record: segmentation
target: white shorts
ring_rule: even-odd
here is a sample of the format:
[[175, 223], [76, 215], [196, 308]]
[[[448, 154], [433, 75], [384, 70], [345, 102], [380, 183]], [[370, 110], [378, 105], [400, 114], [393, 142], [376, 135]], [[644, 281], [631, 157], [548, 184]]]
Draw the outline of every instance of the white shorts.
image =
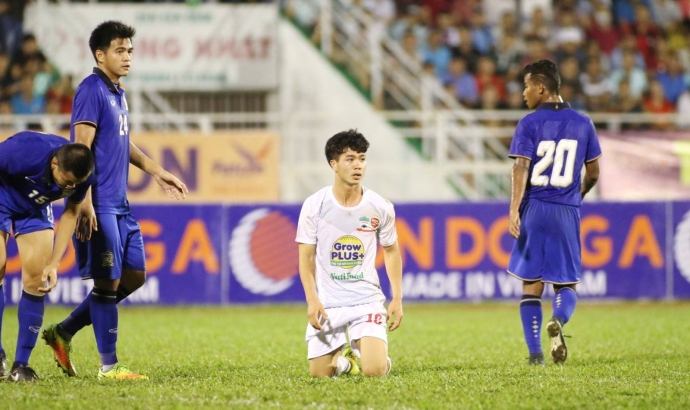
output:
[[308, 347], [308, 359], [324, 356], [343, 346], [347, 341], [346, 331], [348, 333], [352, 349], [359, 358], [360, 353], [354, 342], [364, 337], [376, 337], [387, 343], [387, 325], [386, 321], [387, 311], [382, 303], [377, 302], [355, 306], [325, 309], [329, 319], [322, 327], [320, 332], [307, 323], [306, 340]]

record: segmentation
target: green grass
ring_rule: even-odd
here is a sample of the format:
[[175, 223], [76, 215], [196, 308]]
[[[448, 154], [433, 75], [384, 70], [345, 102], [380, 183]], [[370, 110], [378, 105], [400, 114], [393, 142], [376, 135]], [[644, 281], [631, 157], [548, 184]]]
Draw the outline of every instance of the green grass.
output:
[[[304, 339], [305, 308], [301, 306], [158, 308], [121, 308], [119, 358], [125, 364], [152, 377], [147, 381], [101, 381], [96, 378], [98, 359], [91, 327], [74, 338], [74, 360], [81, 375], [73, 380], [63, 376], [55, 366], [48, 348], [39, 340], [31, 363], [43, 380], [35, 384], [0, 383], [3, 408], [52, 409], [66, 408], [83, 409], [113, 408], [136, 409], [181, 408], [316, 408], [432, 409], [447, 408], [556, 408], [560, 409], [671, 408], [690, 408], [690, 361], [688, 357], [690, 303], [659, 304], [643, 303], [635, 304], [581, 304], [572, 322], [565, 327], [570, 354], [565, 366], [528, 367], [517, 306], [497, 304], [467, 305], [406, 305], [403, 327], [389, 335], [390, 351], [394, 366], [391, 376], [371, 380], [357, 376], [314, 380], [309, 378]], [[16, 309], [6, 309], [3, 339], [9, 358], [13, 357], [16, 334]], [[61, 319], [69, 310], [49, 306], [45, 324]], [[543, 313], [548, 319], [550, 308]]]

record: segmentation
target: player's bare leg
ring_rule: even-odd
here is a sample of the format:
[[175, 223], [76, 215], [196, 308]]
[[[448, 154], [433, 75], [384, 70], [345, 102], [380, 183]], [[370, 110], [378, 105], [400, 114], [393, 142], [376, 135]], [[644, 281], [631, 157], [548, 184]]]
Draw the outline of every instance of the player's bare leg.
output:
[[119, 282], [118, 291], [120, 293], [124, 292], [127, 295], [122, 295], [118, 297], [118, 298], [127, 296], [143, 286], [146, 280], [146, 272], [137, 270], [123, 269], [122, 272], [122, 276]]
[[528, 364], [533, 365], [545, 365], [544, 355], [541, 348], [541, 327], [542, 319], [541, 298], [544, 288], [544, 283], [540, 281], [530, 281], [532, 282], [523, 281], [523, 294], [520, 306], [520, 312], [526, 344], [529, 350]]
[[367, 336], [356, 341], [356, 343], [361, 355], [361, 371], [364, 376], [370, 377], [383, 376], [388, 374], [391, 369], [391, 363], [388, 354], [388, 346], [386, 342], [380, 338]]
[[309, 359], [310, 373], [310, 377], [336, 377], [345, 374], [359, 374], [359, 368], [356, 359], [348, 343], [339, 348], [325, 355], [315, 358]]
[[23, 290], [18, 309], [19, 329], [15, 359], [8, 380], [13, 381], [37, 381], [38, 377], [33, 369], [28, 366], [30, 356], [36, 342], [43, 321], [45, 298], [45, 294], [38, 289], [46, 286], [41, 279], [44, 269], [52, 255], [54, 234], [51, 228], [39, 231], [18, 235], [16, 239], [18, 249], [22, 259], [22, 276]]
[[325, 355], [310, 359], [309, 360], [310, 377], [330, 377], [334, 376], [337, 366], [338, 358], [341, 354], [341, 348], [339, 348]]
[[[4, 295], [2, 287], [4, 282], [4, 278], [6, 270], [6, 259], [7, 261], [6, 245], [9, 235], [9, 234], [3, 231], [0, 231], [0, 298], [2, 298], [0, 301], [0, 334], [1, 334], [3, 311], [4, 313]], [[0, 341], [0, 380], [6, 380], [9, 374], [7, 367], [7, 362], [5, 353]]]

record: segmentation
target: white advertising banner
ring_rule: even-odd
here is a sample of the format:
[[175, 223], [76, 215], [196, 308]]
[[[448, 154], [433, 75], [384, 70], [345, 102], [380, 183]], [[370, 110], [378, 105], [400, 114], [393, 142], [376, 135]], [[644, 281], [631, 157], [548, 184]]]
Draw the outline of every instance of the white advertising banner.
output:
[[277, 65], [278, 55], [277, 32], [279, 15], [277, 4], [241, 5], [203, 4], [194, 6], [174, 4], [86, 4], [37, 2], [29, 5], [26, 10], [24, 23], [25, 31], [34, 33], [42, 50], [53, 64], [62, 72], [80, 78], [89, 74], [95, 64], [87, 42], [91, 32], [99, 23], [109, 20], [117, 20], [134, 27], [137, 33], [133, 40], [134, 54], [130, 73], [124, 83], [154, 89], [173, 90], [262, 90], [275, 88], [277, 84]]

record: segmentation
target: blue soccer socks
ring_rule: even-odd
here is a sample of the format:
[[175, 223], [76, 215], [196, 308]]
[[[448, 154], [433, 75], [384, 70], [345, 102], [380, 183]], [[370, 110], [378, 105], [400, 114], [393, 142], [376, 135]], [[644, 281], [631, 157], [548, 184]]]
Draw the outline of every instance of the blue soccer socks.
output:
[[535, 295], [523, 295], [520, 305], [520, 313], [525, 340], [530, 354], [535, 354], [542, 353], [541, 340], [541, 329], [543, 317], [541, 301], [540, 297]]
[[553, 317], [560, 319], [564, 326], [571, 318], [574, 312], [577, 302], [577, 293], [572, 287], [563, 287], [556, 292], [552, 305], [553, 307]]
[[6, 354], [2, 345], [1, 337], [2, 331], [2, 319], [4, 316], [5, 301], [3, 285], [1, 283], [0, 286], [0, 353], [3, 357]]
[[[92, 293], [91, 291], [78, 307], [64, 320], [59, 325], [59, 329], [61, 336], [68, 340], [83, 328], [92, 324], [90, 309], [91, 297]], [[117, 303], [127, 298], [132, 293], [120, 285], [117, 290], [116, 299]]]
[[90, 299], [90, 313], [93, 324], [94, 331], [98, 349], [101, 359], [102, 365], [112, 365], [117, 363], [116, 350], [118, 320], [117, 301], [117, 292], [108, 290], [99, 289], [94, 287]]
[[13, 368], [19, 365], [27, 366], [32, 351], [35, 346], [43, 321], [45, 300], [45, 295], [41, 296], [33, 295], [23, 291], [18, 308], [18, 316], [19, 326], [17, 346]]
[[85, 327], [92, 324], [90, 310], [91, 300], [93, 291], [91, 291], [81, 303], [72, 311], [68, 317], [59, 324], [59, 328], [65, 332], [60, 332], [61, 336], [66, 339], [70, 339], [74, 335], [80, 330]]

